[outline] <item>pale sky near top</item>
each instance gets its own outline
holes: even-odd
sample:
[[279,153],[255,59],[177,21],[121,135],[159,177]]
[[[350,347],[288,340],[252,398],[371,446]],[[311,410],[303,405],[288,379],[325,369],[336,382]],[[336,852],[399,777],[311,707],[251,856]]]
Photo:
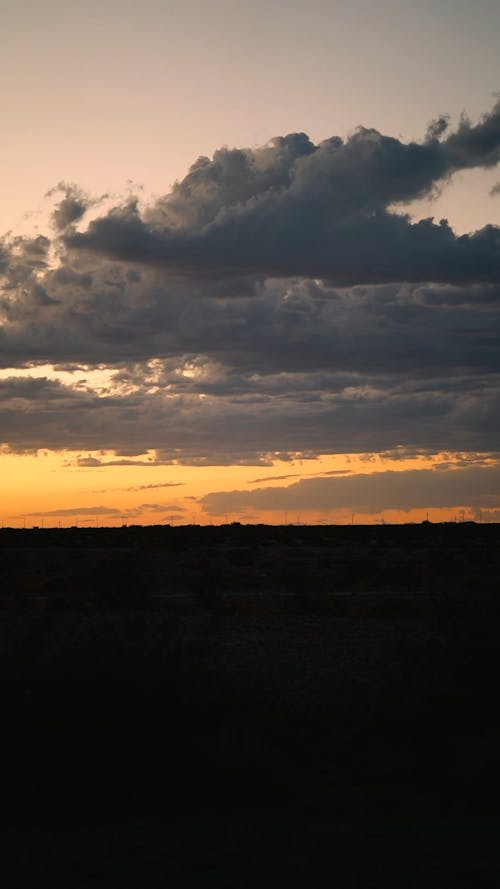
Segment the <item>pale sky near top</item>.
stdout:
[[[63,179],[95,192],[124,192],[127,180],[144,185],[146,193],[166,193],[174,180],[183,177],[198,154],[211,155],[220,145],[256,147],[275,135],[304,130],[314,142],[335,135],[345,136],[358,125],[371,126],[396,137],[421,140],[430,119],[447,112],[455,123],[463,109],[474,119],[491,107],[493,93],[500,88],[500,4],[494,0],[439,0],[341,0],[255,0],[251,3],[234,0],[74,0],[3,0],[0,88],[3,123],[0,174],[0,231],[39,224],[44,193]],[[416,209],[423,214],[446,215],[458,232],[472,230],[488,222],[500,224],[500,197],[488,194],[497,177],[494,170],[461,173],[437,204]],[[23,216],[33,212],[28,224]]]

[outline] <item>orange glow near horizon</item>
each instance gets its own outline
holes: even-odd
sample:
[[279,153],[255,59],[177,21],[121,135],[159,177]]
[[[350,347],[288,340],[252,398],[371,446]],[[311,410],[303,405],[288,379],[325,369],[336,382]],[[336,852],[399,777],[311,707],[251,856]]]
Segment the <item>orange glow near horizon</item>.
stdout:
[[[37,454],[19,455],[4,453],[0,456],[2,487],[0,521],[4,527],[65,527],[74,525],[95,526],[119,526],[125,524],[223,524],[236,521],[251,524],[369,524],[432,521],[461,521],[474,518],[474,514],[467,503],[451,508],[422,508],[405,510],[381,508],[377,513],[334,508],[274,509],[251,509],[212,515],[204,510],[198,500],[213,491],[250,490],[273,487],[279,490],[301,480],[330,475],[370,474],[387,470],[402,472],[415,469],[428,469],[450,459],[448,454],[397,459],[391,456],[355,454],[325,455],[312,459],[275,462],[272,466],[234,466],[139,465],[79,466],[77,453],[41,451]],[[94,457],[105,462],[117,459],[115,455],[98,453]]]

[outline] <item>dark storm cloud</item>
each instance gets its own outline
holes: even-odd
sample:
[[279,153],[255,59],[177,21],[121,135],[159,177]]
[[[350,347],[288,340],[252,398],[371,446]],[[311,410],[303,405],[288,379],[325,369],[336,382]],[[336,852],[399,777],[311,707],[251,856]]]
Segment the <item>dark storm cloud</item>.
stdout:
[[379,386],[346,387],[337,391],[313,390],[306,395],[291,388],[287,394],[274,398],[263,392],[240,398],[222,394],[214,398],[187,394],[173,395],[169,389],[148,392],[148,388],[119,396],[99,396],[49,380],[9,379],[0,381],[0,426],[4,443],[14,450],[45,448],[59,449],[112,450],[140,455],[153,448],[156,452],[155,459],[79,457],[79,467],[139,465],[156,466],[175,461],[194,465],[269,464],[274,459],[308,458],[321,453],[359,452],[388,450],[396,444],[437,451],[451,448],[478,451],[494,450],[500,434],[500,379],[478,379],[399,381],[391,378]]
[[135,200],[92,222],[85,232],[69,232],[65,238],[66,246],[132,263],[168,268],[182,274],[212,273],[220,275],[240,273],[273,276],[299,275],[328,278],[339,285],[401,281],[472,282],[500,280],[500,231],[490,225],[472,235],[456,236],[444,219],[437,225],[430,219],[412,224],[408,217],[390,210],[393,205],[422,197],[459,170],[493,166],[500,161],[500,102],[474,126],[465,116],[456,130],[440,140],[446,129],[444,117],[431,125],[424,143],[405,143],[372,129],[360,128],[345,142],[336,136],[314,146],[304,133],[276,139],[262,149],[221,149],[212,159],[200,158],[182,182],[141,216]]
[[459,126],[455,132],[450,134],[443,144],[452,171],[463,168],[464,169],[479,166],[488,167],[496,165],[500,159],[500,100],[497,100],[490,113],[484,115],[478,124],[474,126],[466,115],[462,116]]
[[271,198],[264,199],[265,206],[224,214],[223,219],[194,233],[173,229],[163,233],[146,226],[138,216],[129,217],[122,211],[91,224],[87,233],[71,235],[67,240],[68,245],[129,262],[163,266],[181,274],[200,273],[225,275],[240,273],[280,277],[296,275],[327,278],[337,285],[401,281],[470,282],[500,282],[500,234],[496,227],[488,226],[472,235],[455,236],[445,219],[436,224],[432,218],[411,223],[409,217],[384,210],[374,211],[365,210],[339,219],[332,217],[323,197],[313,198],[298,201],[279,198],[277,207]]
[[274,487],[211,493],[201,498],[198,502],[206,512],[213,515],[229,513],[245,513],[246,509],[262,511],[319,509],[323,511],[344,510],[374,513],[392,509],[407,510],[414,508],[453,508],[469,506],[480,508],[494,508],[500,497],[500,465],[484,467],[472,467],[460,470],[437,470],[431,469],[376,472],[372,474],[358,474],[346,477],[305,479],[283,488]]
[[[82,271],[72,278],[45,272],[45,289],[52,302],[34,305],[26,290],[6,299],[9,322],[4,327],[0,353],[6,366],[38,361],[78,362],[79,366],[73,387],[49,380],[14,378],[0,381],[0,439],[16,451],[39,447],[118,451],[116,459],[81,455],[79,467],[171,464],[174,460],[199,466],[236,463],[270,465],[274,456],[391,449],[399,444],[416,448],[495,450],[500,430],[500,375],[498,365],[500,333],[500,287],[390,286],[341,290],[308,280],[277,280],[261,283],[250,297],[206,299],[183,285],[151,275],[130,282],[125,271],[106,265],[93,271],[91,283]],[[116,364],[114,378],[94,393],[84,382],[87,370],[83,362],[98,366]],[[156,459],[138,458],[151,448],[157,451]]]
[[[428,374],[445,369],[454,371],[487,370],[498,367],[498,349],[500,286],[471,285],[461,288],[447,285],[393,286],[340,290],[311,280],[272,280],[255,285],[252,296],[204,298],[194,286],[155,275],[144,275],[139,282],[129,280],[123,269],[105,266],[95,270],[89,283],[87,274],[62,275],[60,270],[43,275],[44,301],[35,300],[30,289],[5,294],[0,307],[5,322],[0,329],[0,364],[6,367],[46,361],[63,365],[119,365],[121,378],[127,383],[145,383],[148,376],[162,386],[174,385],[176,390],[217,394],[249,390],[249,374],[252,389],[258,388],[258,376],[270,395],[302,383],[297,375],[304,372],[355,374],[389,372]],[[154,371],[147,361],[162,355]],[[189,363],[195,373],[190,375],[180,370]],[[296,376],[292,379],[279,375],[290,372]]]
[[[315,146],[304,133],[282,137],[259,149],[220,149],[212,159],[200,158],[170,193],[142,211],[134,198],[81,230],[83,213],[96,203],[75,186],[61,184],[53,221],[57,237],[7,238],[0,242],[0,367],[8,369],[50,364],[75,375],[71,386],[50,379],[0,378],[0,440],[14,450],[67,447],[81,453],[76,464],[83,469],[135,465],[272,465],[274,460],[345,451],[410,450],[496,450],[500,426],[500,338],[499,229],[492,227],[458,238],[446,223],[411,223],[393,207],[438,189],[455,171],[499,162],[499,104],[478,123],[463,119],[452,132],[443,116],[431,124],[423,143],[406,143],[363,127],[345,141],[335,137]],[[102,384],[89,371],[106,369]],[[116,457],[95,456],[100,451],[113,450]]]

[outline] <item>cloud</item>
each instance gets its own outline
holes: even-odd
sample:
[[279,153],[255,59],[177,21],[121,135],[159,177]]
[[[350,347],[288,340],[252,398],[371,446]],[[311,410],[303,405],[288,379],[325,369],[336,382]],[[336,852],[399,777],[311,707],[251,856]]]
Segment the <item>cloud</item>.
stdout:
[[64,230],[81,219],[87,210],[94,202],[75,184],[61,182],[47,193],[47,197],[51,197],[62,192],[63,197],[59,200],[51,214],[51,220],[56,231],[60,232]]
[[54,304],[39,281],[42,274],[48,267],[48,263],[51,240],[43,234],[32,237],[17,236],[9,239],[0,239],[0,316],[0,321],[4,310],[21,296],[30,301],[31,307],[42,307]]
[[497,103],[476,125],[463,118],[454,130],[443,117],[432,123],[423,141],[407,143],[362,127],[344,141],[335,136],[316,146],[302,133],[277,138],[258,149],[220,149],[212,159],[200,158],[169,193],[145,208],[133,198],[86,224],[84,214],[94,201],[74,185],[58,184],[53,236],[0,240],[0,440],[12,450],[67,449],[80,453],[75,464],[82,469],[183,464],[200,466],[240,464],[266,466],[325,453],[407,450],[494,451],[500,430],[500,374],[498,344],[500,336],[500,229],[490,226],[459,239],[445,222],[426,220],[414,224],[394,208],[444,185],[455,171],[498,163],[500,107]]
[[[254,479],[247,482],[249,484],[255,484],[270,481],[281,481],[293,478],[298,478],[304,475],[301,473],[291,473],[282,475],[268,476]],[[336,476],[341,475],[348,474],[350,470],[330,470],[325,472],[315,473],[306,475],[319,476],[323,476],[321,477],[332,475]]]
[[414,508],[452,508],[468,506],[480,508],[496,508],[500,500],[500,464],[486,467],[474,466],[459,470],[455,469],[444,470],[426,469],[376,472],[371,474],[356,474],[344,477],[303,479],[286,487],[271,487],[255,489],[212,492],[199,499],[199,504],[208,514],[245,513],[247,509],[261,511],[294,510],[319,510],[327,512],[344,509],[366,513],[377,513],[388,509],[407,510]]
[[105,282],[104,268],[91,284],[79,285],[72,276],[62,282],[49,274],[43,282],[48,303],[41,305],[25,292],[5,298],[0,308],[5,320],[0,330],[0,360],[6,368],[37,362],[117,367],[114,389],[121,388],[172,386],[178,391],[247,391],[250,371],[254,389],[260,376],[276,393],[290,384],[290,377],[268,375],[325,369],[353,373],[390,370],[397,364],[400,371],[450,367],[491,367],[497,356],[494,340],[499,324],[500,286],[396,285],[342,289],[308,279],[268,280],[255,285],[252,296],[207,298],[184,285],[152,278],[131,283],[121,271],[111,270]]
[[170,510],[171,512],[182,513],[184,510],[184,508],[180,506],[172,504],[156,503],[143,503],[135,509],[139,512],[162,512],[166,510]]
[[464,116],[456,130],[440,140],[446,129],[444,117],[432,124],[423,143],[407,143],[362,126],[345,141],[335,136],[315,146],[303,132],[277,138],[261,149],[220,149],[211,160],[200,157],[183,180],[141,216],[135,199],[92,221],[85,232],[69,231],[64,240],[67,248],[147,267],[159,266],[178,274],[249,275],[323,277],[338,285],[407,281],[464,282],[500,282],[500,232],[490,225],[472,235],[455,236],[445,219],[436,224],[431,218],[415,223],[390,208],[424,196],[459,170],[494,166],[500,161],[500,101],[475,126]]
[[[95,490],[88,492],[94,494],[100,494],[120,491],[121,492],[137,492],[154,489],[158,489],[184,486],[185,482],[167,482],[165,483],[151,484],[123,487],[115,487]],[[98,462],[99,467],[100,466],[106,465],[101,462]],[[143,463],[138,464],[143,466]],[[159,465],[155,463],[154,465]]]
[[300,473],[294,473],[290,474],[270,476],[248,480],[248,484],[253,484],[260,483],[268,481],[281,481],[286,479],[299,477]]
[[306,459],[319,454],[386,451],[398,445],[423,450],[470,450],[478,452],[495,451],[500,433],[500,375],[484,371],[467,375],[462,370],[442,377],[398,371],[397,354],[390,374],[352,376],[332,372],[288,374],[285,387],[274,394],[272,378],[267,384],[265,376],[253,386],[249,378],[246,391],[233,393],[231,386],[215,395],[174,391],[168,386],[159,386],[154,392],[143,386],[130,393],[102,396],[43,378],[8,378],[0,381],[0,428],[3,441],[12,451],[41,448],[95,451],[107,450],[145,455],[140,458],[79,456],[76,462],[79,467],[94,469],[112,466],[155,466],[188,463],[195,465],[271,465],[276,460]]
[[88,456],[89,457],[78,457],[76,462],[79,467],[84,467],[89,468],[100,467],[104,464],[100,459]]
[[[125,466],[158,467],[160,465],[170,465],[171,461],[163,461],[151,457],[146,460],[122,458],[118,458],[105,460],[91,456],[83,457],[76,457],[75,465],[80,468],[95,468]],[[122,490],[136,491],[152,487],[162,487],[170,485],[146,485],[133,488],[117,489]],[[144,452],[147,448],[141,448],[140,453]],[[116,450],[120,449],[120,446],[116,446]],[[172,486],[178,483],[171,483]]]
[[142,485],[125,488],[124,490],[131,492],[136,492],[145,490],[174,487],[183,486],[186,484],[183,482],[165,482],[163,483]]
[[487,509],[475,508],[471,510],[472,516],[475,521],[483,522],[487,522],[500,523],[500,509]]
[[432,142],[438,139],[445,133],[449,126],[449,115],[441,115],[431,122],[428,127],[426,135],[426,142]]
[[107,515],[111,516],[120,515],[120,511],[114,508],[100,505],[96,506],[86,507],[78,506],[79,507],[62,508],[45,511],[36,511],[22,514],[20,517],[29,517],[34,516],[42,518],[43,517],[86,516],[96,516]]
[[81,506],[41,511],[37,510],[21,514],[16,518],[21,518],[36,517],[40,518],[57,517],[91,517],[108,516],[113,517],[117,516],[130,518],[139,517],[147,513],[163,513],[168,510],[177,517],[185,511],[184,508],[175,504],[155,503],[142,503],[140,505],[117,509],[117,508],[99,505],[87,507]]
[[329,476],[340,476],[349,474],[349,470],[332,470],[322,473],[315,473],[316,476],[320,476],[324,477]]

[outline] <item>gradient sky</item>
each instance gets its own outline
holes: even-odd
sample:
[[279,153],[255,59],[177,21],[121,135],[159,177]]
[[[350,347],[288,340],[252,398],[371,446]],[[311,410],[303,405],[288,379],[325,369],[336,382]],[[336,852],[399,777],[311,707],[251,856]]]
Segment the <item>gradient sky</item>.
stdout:
[[499,398],[500,205],[499,6],[496,0],[398,2],[387,0],[257,2],[137,0],[6,2],[2,4],[1,102],[3,117],[0,180],[0,424],[2,496],[0,518],[7,524],[177,521],[378,521],[465,516],[490,520],[500,519]]

